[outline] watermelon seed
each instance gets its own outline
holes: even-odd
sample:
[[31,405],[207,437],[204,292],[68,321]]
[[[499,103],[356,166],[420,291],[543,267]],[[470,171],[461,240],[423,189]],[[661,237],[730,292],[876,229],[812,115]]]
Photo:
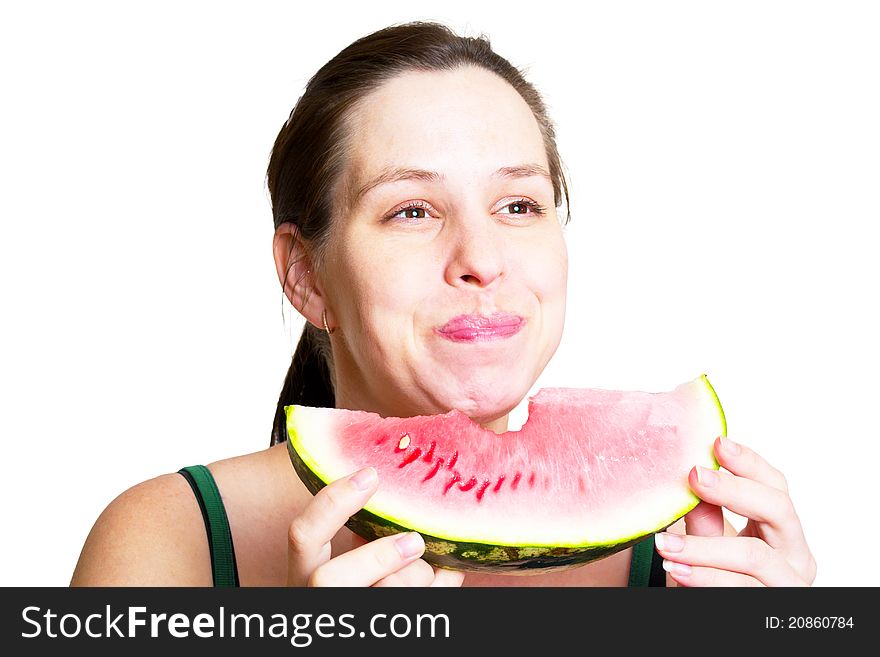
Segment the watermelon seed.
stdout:
[[477,481],[476,477],[472,476],[467,483],[463,484],[459,484],[460,490],[464,491],[468,491],[476,485]]
[[422,450],[418,447],[415,447],[404,459],[397,467],[402,468],[416,460],[421,454]]
[[423,462],[430,463],[433,459],[433,457],[436,445],[436,441],[432,441],[430,447],[428,451],[423,458]]
[[457,460],[458,456],[458,452],[456,451],[455,451],[447,466],[447,468],[451,470],[454,466]]
[[398,452],[404,450],[410,445],[411,439],[408,433],[405,433],[401,438],[398,444],[397,448]]
[[500,489],[505,478],[505,474],[503,474],[499,476],[499,477],[496,484],[493,489],[493,492],[498,492]]
[[434,468],[423,478],[423,482],[428,480],[435,476],[439,470],[443,463],[443,459],[439,459],[435,464]]
[[476,494],[478,502],[479,500],[480,502],[486,490],[490,484],[490,480],[484,480]]
[[518,471],[514,477],[511,486],[512,489],[515,490],[522,476],[520,472]]
[[530,487],[534,487],[535,481],[535,474],[536,473],[532,472],[528,480],[528,483]]
[[459,472],[455,471],[450,479],[447,484],[444,490],[444,496],[448,492],[450,488],[454,485],[456,481],[460,480]]

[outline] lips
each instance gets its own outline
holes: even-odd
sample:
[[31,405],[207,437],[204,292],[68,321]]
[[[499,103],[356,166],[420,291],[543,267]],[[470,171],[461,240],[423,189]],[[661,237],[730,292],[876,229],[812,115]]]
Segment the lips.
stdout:
[[513,335],[519,331],[525,323],[524,318],[518,315],[501,312],[488,316],[476,314],[466,314],[457,316],[451,319],[444,325],[435,330],[443,337],[455,341],[484,341],[504,338]]

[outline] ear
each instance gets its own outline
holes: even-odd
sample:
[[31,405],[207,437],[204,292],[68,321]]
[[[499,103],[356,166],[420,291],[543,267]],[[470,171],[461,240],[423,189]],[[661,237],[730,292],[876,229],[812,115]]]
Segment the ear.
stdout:
[[296,310],[306,319],[317,327],[323,328],[322,313],[325,307],[323,297],[317,285],[310,256],[299,237],[298,229],[295,224],[289,222],[282,224],[277,228],[273,237],[273,253],[277,274],[285,295]]

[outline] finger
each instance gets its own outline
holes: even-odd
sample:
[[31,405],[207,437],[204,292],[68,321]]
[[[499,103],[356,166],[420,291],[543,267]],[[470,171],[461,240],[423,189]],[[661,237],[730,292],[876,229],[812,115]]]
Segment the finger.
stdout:
[[668,533],[663,533],[655,535],[655,545],[657,550],[665,559],[678,564],[684,564],[694,567],[707,567],[719,570],[731,571],[750,576],[766,586],[802,586],[806,584],[781,554],[759,538],[739,537],[715,537],[685,536]]
[[378,476],[375,469],[369,466],[348,477],[337,480],[322,488],[291,523],[288,534],[288,586],[306,586],[310,575],[322,564],[328,561],[331,555],[331,540],[350,517],[360,510],[377,488]]
[[686,533],[690,535],[709,536],[722,536],[724,533],[724,524],[723,513],[721,507],[704,501],[701,501],[694,509],[685,515],[685,519]]
[[763,586],[758,580],[750,576],[735,572],[703,567],[692,567],[688,565],[664,560],[663,567],[680,586],[689,587],[759,587]]
[[[431,576],[432,580],[429,584],[430,587],[458,587],[462,586],[465,576],[464,572],[433,566],[431,572]],[[368,543],[368,541],[353,533],[350,550]],[[384,586],[395,586],[398,584],[393,583],[383,582],[383,580],[388,580],[388,578],[384,578],[376,583],[373,587]],[[423,558],[413,563],[418,564],[419,562],[426,563]],[[409,570],[412,566],[406,566],[403,570]],[[414,586],[422,584],[405,584],[408,586]],[[393,574],[389,577],[394,578]]]
[[807,549],[800,522],[794,510],[790,497],[783,491],[753,480],[726,472],[713,470],[695,466],[689,473],[689,483],[691,487],[700,498],[712,504],[726,507],[735,513],[765,525],[762,529],[762,536],[772,547],[785,550],[793,554],[801,554]]
[[431,585],[435,578],[434,571],[430,564],[422,559],[417,559],[399,570],[379,580],[372,585],[375,587],[426,587]]
[[461,571],[456,571],[449,569],[437,567],[434,567],[435,576],[433,581],[430,586],[433,587],[461,587],[465,578],[465,573]]
[[754,451],[725,437],[720,437],[715,440],[714,451],[717,459],[722,466],[734,474],[743,477],[759,482],[787,493],[788,489],[787,481],[782,473],[771,465]]
[[360,547],[344,553],[320,565],[311,575],[308,582],[308,586],[371,586],[386,577],[397,572],[410,563],[418,559],[424,552],[425,545],[421,536],[414,531],[380,538]]

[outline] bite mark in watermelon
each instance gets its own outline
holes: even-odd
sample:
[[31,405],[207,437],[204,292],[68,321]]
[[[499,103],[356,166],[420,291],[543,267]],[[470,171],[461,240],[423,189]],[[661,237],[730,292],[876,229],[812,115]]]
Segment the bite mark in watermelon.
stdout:
[[372,464],[379,472],[379,488],[362,511],[351,518],[346,526],[368,540],[405,531],[419,531],[426,543],[425,561],[439,566],[463,570],[523,574],[575,566],[613,554],[678,520],[700,502],[687,484],[688,471],[695,465],[718,469],[712,448],[715,437],[726,435],[726,420],[716,394],[705,375],[665,393],[545,387],[529,399],[527,420],[520,430],[497,434],[478,425],[457,409],[441,415],[385,418],[370,412],[287,405],[288,450],[295,470],[312,494],[331,482]]

